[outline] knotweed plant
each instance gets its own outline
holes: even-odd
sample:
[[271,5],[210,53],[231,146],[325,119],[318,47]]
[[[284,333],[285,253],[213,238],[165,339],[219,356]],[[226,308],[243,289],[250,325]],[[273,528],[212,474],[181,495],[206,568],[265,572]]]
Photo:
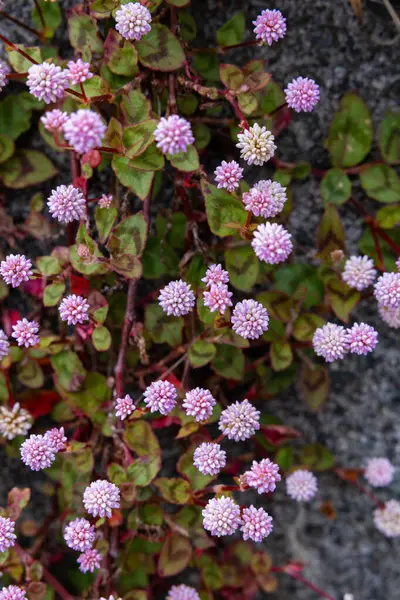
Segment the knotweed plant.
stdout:
[[[196,600],[255,597],[278,589],[278,572],[299,579],[326,599],[331,597],[299,575],[300,563],[272,566],[275,531],[281,536],[285,526],[274,514],[278,496],[307,511],[316,510],[325,492],[322,471],[328,470],[363,493],[377,506],[367,509],[366,524],[388,537],[400,536],[400,503],[395,497],[384,502],[374,495],[397,475],[388,457],[370,457],[357,469],[337,466],[328,448],[299,439],[300,432],[265,411],[265,400],[295,384],[311,410],[318,410],[328,400],[331,363],[345,360],[368,364],[385,328],[400,328],[399,219],[399,180],[392,165],[399,164],[398,115],[388,114],[379,128],[380,158],[367,162],[374,135],[369,110],[355,92],[347,93],[338,105],[306,71],[280,79],[268,71],[270,45],[287,52],[285,37],[291,25],[278,7],[267,7],[251,19],[238,12],[217,31],[215,48],[198,45],[190,0],[84,0],[62,15],[62,1],[33,0],[32,24],[19,21],[11,3],[0,6],[2,23],[9,19],[38,38],[31,48],[1,34],[5,60],[0,63],[0,120],[7,130],[0,135],[0,176],[6,195],[0,210],[1,249],[0,254],[0,440],[7,456],[18,460],[26,487],[12,487],[0,515],[1,600],[89,598],[95,600]],[[295,120],[308,119],[316,128],[320,97],[333,108],[326,146],[331,160],[324,165],[286,162],[279,135]],[[321,180],[316,252],[306,256],[289,223],[297,202],[292,183],[312,177]],[[346,254],[346,234],[340,215],[355,210],[365,224],[357,253]],[[361,300],[379,317],[379,331],[353,314]],[[24,222],[13,222],[12,202],[24,192]],[[31,490],[46,497],[39,515],[28,511]],[[252,61],[241,60],[240,47],[252,47]],[[353,180],[363,192],[363,202],[351,193]],[[25,147],[38,126],[40,139]]]

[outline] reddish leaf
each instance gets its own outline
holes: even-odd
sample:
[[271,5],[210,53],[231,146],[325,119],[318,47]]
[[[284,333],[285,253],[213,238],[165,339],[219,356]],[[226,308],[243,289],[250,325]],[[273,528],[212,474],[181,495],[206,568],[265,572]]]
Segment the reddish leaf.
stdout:
[[89,292],[89,283],[87,279],[83,277],[72,274],[71,277],[71,293],[74,294],[80,295],[87,296]]
[[30,391],[21,394],[18,398],[22,407],[29,411],[34,418],[50,414],[53,408],[60,400],[59,394],[52,390],[42,390],[34,393]]
[[289,427],[278,425],[274,425],[270,424],[268,425],[261,425],[261,431],[263,435],[271,444],[275,445],[279,445],[287,442],[294,439],[298,438],[301,434],[296,429]]
[[179,425],[180,421],[178,417],[168,416],[163,417],[158,419],[154,419],[151,424],[153,429],[162,429],[166,427],[168,427],[172,425]]
[[24,283],[23,287],[24,291],[36,298],[40,300],[43,298],[44,284],[44,280],[42,277],[37,279],[32,279]]

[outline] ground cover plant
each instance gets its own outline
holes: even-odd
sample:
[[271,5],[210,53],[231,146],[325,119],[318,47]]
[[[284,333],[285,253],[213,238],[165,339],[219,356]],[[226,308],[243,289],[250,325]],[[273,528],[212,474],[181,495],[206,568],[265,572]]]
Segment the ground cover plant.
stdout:
[[[399,115],[389,111],[381,124],[373,124],[368,108],[354,90],[345,95],[333,115],[326,144],[331,164],[287,163],[279,151],[279,135],[294,119],[311,118],[320,97],[319,84],[301,72],[293,81],[276,81],[264,59],[271,44],[284,44],[287,22],[279,7],[264,9],[252,24],[239,12],[216,32],[215,48],[200,48],[189,0],[126,2],[107,0],[79,3],[63,17],[61,3],[38,0],[32,6],[32,24],[19,23],[37,36],[38,46],[27,47],[0,34],[8,59],[0,65],[0,172],[5,200],[0,210],[3,254],[0,266],[1,330],[0,431],[5,452],[26,465],[27,479],[39,470],[50,507],[44,521],[26,519],[31,488],[13,487],[0,515],[1,600],[56,598],[205,600],[211,598],[258,598],[278,590],[280,574],[296,579],[322,597],[333,598],[303,577],[301,563],[274,564],[273,531],[285,525],[274,521],[274,490],[281,485],[294,502],[309,503],[313,511],[321,504],[317,473],[328,469],[366,495],[367,516],[386,537],[400,536],[400,504],[395,498],[384,503],[374,489],[391,484],[395,469],[386,457],[372,457],[356,470],[337,464],[329,449],[298,437],[300,433],[265,410],[265,401],[295,384],[312,411],[329,402],[330,362],[361,359],[379,344],[379,331],[353,317],[358,303],[368,301],[381,316],[383,326],[400,327],[399,219],[400,183],[395,168],[400,159]],[[305,262],[301,246],[290,232],[290,216],[297,209],[290,182],[319,177],[324,214],[316,232],[316,254]],[[357,257],[346,253],[346,234],[339,214],[355,210],[364,224]],[[9,210],[13,195],[32,186],[30,212],[23,224],[14,222]],[[62,51],[52,42],[66,22],[69,48]],[[34,128],[38,128],[46,151],[25,144]],[[246,46],[254,50],[254,60],[243,64],[237,51]],[[59,172],[50,158],[58,151],[64,156],[65,172]],[[10,5],[2,6],[1,18],[17,20]],[[381,158],[369,158],[376,135]],[[351,194],[356,185],[366,193],[362,203]],[[219,156],[218,165],[210,166],[210,149]],[[334,508],[322,504],[328,519]]]

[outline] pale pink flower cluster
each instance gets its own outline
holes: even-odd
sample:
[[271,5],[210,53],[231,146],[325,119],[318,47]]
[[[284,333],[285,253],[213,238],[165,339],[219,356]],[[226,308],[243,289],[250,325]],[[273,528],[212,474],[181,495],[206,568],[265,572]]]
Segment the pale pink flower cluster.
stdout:
[[383,508],[377,508],[374,512],[374,522],[377,529],[387,537],[391,538],[400,536],[400,503],[396,500],[393,499],[386,502]]
[[5,405],[0,406],[0,434],[7,439],[11,440],[18,436],[25,436],[32,427],[33,419],[29,412],[21,407],[18,402],[13,405],[12,409],[10,409]]
[[218,184],[218,188],[225,188],[228,192],[232,192],[239,186],[239,182],[243,176],[243,168],[241,168],[237,162],[233,160],[229,162],[224,161],[216,168],[215,173],[215,179]]
[[31,66],[28,71],[27,85],[31,94],[40,100],[42,100],[47,104],[56,102],[58,98],[63,98],[69,85],[68,71],[60,69],[61,67],[50,63],[44,62],[44,63]]
[[0,329],[0,360],[5,357],[9,354],[10,345],[8,341],[8,339],[6,335],[2,329]]
[[14,255],[10,253],[0,264],[0,275],[6,283],[14,288],[19,286],[23,282],[29,280],[32,275],[32,262],[23,255],[19,254]]
[[55,453],[65,450],[66,446],[67,439],[64,433],[64,429],[62,426],[60,429],[54,428],[46,432],[44,436],[45,440],[47,441],[49,445]]
[[393,464],[385,457],[375,457],[368,460],[364,473],[364,475],[368,482],[374,487],[384,487],[389,485],[392,483],[395,471]]
[[374,350],[378,342],[378,334],[374,328],[364,323],[354,324],[352,328],[345,329],[344,327],[332,323],[328,323],[315,331],[313,339],[313,346],[314,350],[318,356],[322,356],[326,362],[332,362],[339,359],[343,359],[348,352],[365,355]]
[[140,40],[142,36],[143,36],[150,32],[151,28],[150,24],[152,20],[150,11],[143,5],[139,2],[130,2],[122,6],[116,12],[115,18],[116,20],[116,29],[125,39],[132,40]]
[[185,411],[188,416],[193,416],[197,422],[202,422],[208,419],[212,414],[216,401],[209,390],[198,387],[188,392],[185,397],[182,405]]
[[229,281],[229,276],[227,271],[223,270],[221,264],[213,264],[207,269],[206,274],[202,281],[206,283],[208,290],[204,291],[203,295],[204,304],[211,312],[218,311],[222,316],[228,307],[232,306],[232,302],[231,300],[232,294],[229,290],[227,284]]
[[256,216],[260,216],[264,218],[272,218],[277,216],[282,210],[287,199],[286,188],[281,186],[278,182],[274,182],[270,180],[261,180],[249,190],[250,191],[243,194],[243,202],[247,211],[251,212]]
[[348,347],[350,352],[361,355],[365,355],[374,350],[378,342],[378,334],[374,328],[367,324],[363,323],[357,323],[351,328],[346,331]]
[[54,189],[48,199],[47,203],[52,216],[62,223],[69,223],[75,220],[80,220],[84,215],[86,211],[86,204],[84,196],[81,190],[71,185],[67,186],[61,185]]
[[256,542],[261,542],[272,532],[272,518],[261,508],[257,509],[252,505],[241,512],[239,505],[230,497],[221,496],[220,498],[214,498],[210,500],[202,511],[203,519],[203,525],[206,530],[210,531],[211,535],[219,537],[227,535],[232,535],[240,527],[244,540],[250,539]]
[[268,459],[263,459],[259,462],[253,461],[252,466],[249,471],[246,471],[243,476],[245,481],[249,487],[255,488],[259,494],[270,493],[274,491],[276,487],[276,483],[281,480],[281,476],[279,473],[279,466]]
[[389,273],[385,273],[379,277],[374,286],[374,294],[380,306],[388,307],[393,309],[400,308],[400,272],[395,273],[391,272]]
[[272,522],[273,520],[271,516],[262,508],[256,508],[252,505],[249,507],[243,509],[241,517],[242,521],[241,531],[243,535],[243,539],[246,540],[250,539],[257,543],[261,542],[272,532],[273,526]]
[[0,59],[0,92],[7,84],[8,80],[7,75],[9,74],[11,70],[8,64]]
[[245,160],[250,165],[256,165],[261,166],[273,157],[277,147],[274,143],[274,135],[264,126],[260,127],[256,122],[254,125],[240,133],[237,136],[239,141],[235,146],[241,150],[241,158]]
[[162,153],[173,155],[182,152],[186,152],[188,146],[194,143],[195,139],[192,132],[191,125],[187,120],[176,115],[171,115],[168,117],[162,117],[159,122],[154,134],[155,139],[158,147]]
[[83,154],[101,146],[107,128],[100,116],[97,112],[89,109],[79,109],[78,111],[71,114],[63,127],[64,136],[67,141],[74,149],[79,154]]
[[207,270],[205,276],[201,281],[205,283],[209,287],[213,286],[211,285],[225,284],[229,283],[229,275],[227,271],[223,269],[221,264],[212,264]]
[[54,110],[47,111],[40,119],[44,126],[47,131],[54,132],[61,132],[63,128],[69,117],[68,113],[62,111],[58,109],[52,109]]
[[349,287],[357,289],[359,291],[366,289],[368,287],[374,282],[377,272],[374,266],[374,261],[365,255],[363,256],[351,256],[345,263],[342,277]]
[[200,600],[200,597],[196,590],[193,588],[184,584],[178,585],[173,585],[170,589],[166,598],[166,600]]
[[383,321],[390,327],[396,329],[400,328],[400,307],[394,308],[389,307],[378,304],[378,311]]
[[311,471],[300,469],[290,474],[286,479],[286,489],[287,493],[290,497],[298,502],[308,502],[316,495],[318,488],[318,483],[316,478]]
[[16,324],[12,326],[13,331],[11,336],[16,339],[18,345],[23,346],[27,348],[38,344],[40,340],[37,334],[39,330],[39,324],[35,321],[29,321],[25,318],[21,319],[23,320],[18,320]]
[[181,280],[177,281],[172,281],[160,291],[159,298],[159,304],[167,315],[179,316],[183,316],[189,313],[193,310],[195,303],[195,297],[190,285]]
[[261,12],[253,23],[255,25],[254,32],[258,41],[266,43],[271,46],[273,42],[277,41],[285,36],[286,30],[287,28],[285,19],[280,11],[275,9],[271,10],[267,9]]
[[77,518],[68,524],[64,531],[64,538],[67,544],[71,549],[82,552],[92,548],[95,538],[95,527],[87,520],[83,518]]
[[63,299],[59,307],[59,312],[61,320],[66,321],[70,325],[82,324],[89,320],[88,311],[90,306],[84,297],[73,294]]
[[269,315],[267,309],[260,303],[252,299],[246,299],[236,304],[231,319],[233,331],[245,339],[258,339],[264,332],[268,330],[269,320]]
[[252,243],[253,250],[258,258],[268,264],[277,264],[286,260],[292,251],[293,247],[291,236],[285,228],[281,224],[267,222],[259,225],[255,231]]
[[106,517],[110,518],[112,515],[112,509],[118,509],[120,506],[120,491],[116,485],[106,480],[97,480],[93,482],[85,489],[83,497],[83,503],[88,513],[95,517]]
[[99,207],[102,208],[108,209],[111,207],[113,200],[113,195],[111,195],[103,194],[100,198],[98,202]]
[[177,392],[175,387],[171,382],[160,380],[161,381],[156,381],[146,388],[144,395],[144,401],[151,413],[157,411],[164,415],[166,415],[173,410],[176,404],[177,396]]
[[260,429],[259,418],[260,420],[260,412],[246,399],[241,402],[234,403],[227,407],[221,414],[219,422],[219,428],[224,435],[229,439],[237,442],[246,440],[253,436],[256,431]]
[[0,600],[26,600],[26,591],[19,587],[14,585],[10,585],[10,586],[2,588],[0,592]]
[[44,435],[32,435],[25,440],[21,446],[20,451],[22,461],[33,470],[36,471],[50,467],[54,461],[57,453],[65,449],[67,439],[64,435],[64,428],[62,427],[59,429],[55,428],[46,432]]
[[134,404],[132,399],[127,393],[124,398],[116,398],[116,416],[123,420],[127,418],[134,410]]
[[4,552],[10,547],[14,546],[16,538],[15,531],[15,522],[8,518],[0,516],[0,552]]
[[313,79],[307,78],[299,77],[288,84],[288,86],[285,90],[285,96],[288,106],[298,112],[311,112],[319,101],[320,97],[319,87]]
[[93,548],[86,550],[78,557],[77,561],[79,565],[79,569],[84,573],[91,572],[92,574],[95,570],[100,568],[102,559],[102,554],[96,549]]
[[77,85],[84,82],[89,79],[93,78],[93,73],[90,72],[90,64],[85,62],[80,58],[76,61],[69,61],[67,74],[70,81],[73,85]]
[[205,442],[195,449],[193,459],[194,457],[193,463],[200,472],[206,475],[215,475],[219,474],[220,470],[226,466],[226,452],[222,450],[220,445],[216,443],[209,443]]

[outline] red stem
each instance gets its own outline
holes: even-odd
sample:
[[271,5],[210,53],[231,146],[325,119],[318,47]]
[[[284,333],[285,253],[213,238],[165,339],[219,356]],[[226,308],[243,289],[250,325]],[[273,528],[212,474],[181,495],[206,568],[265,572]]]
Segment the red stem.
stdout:
[[377,254],[378,260],[379,261],[378,268],[381,270],[386,270],[381,246],[379,238],[377,229],[373,221],[371,224],[370,222],[370,227],[374,242],[375,250]]
[[34,0],[35,6],[37,10],[40,20],[41,21],[43,30],[46,28],[46,25],[43,13],[40,6],[38,2],[38,0]]
[[272,567],[271,571],[277,572],[281,572],[285,573],[294,579],[302,583],[312,590],[321,597],[330,600],[337,600],[331,596],[303,577],[299,574],[293,572],[285,567]]
[[378,228],[377,231],[378,235],[389,245],[390,245],[393,250],[399,255],[400,255],[400,247],[392,240],[388,234],[380,228]]
[[230,91],[226,90],[225,92],[222,92],[222,94],[228,101],[232,106],[234,109],[236,115],[240,120],[241,121],[240,126],[241,126],[246,129],[249,129],[249,125],[245,116],[241,110],[237,102]]
[[27,25],[23,22],[4,11],[0,11],[0,16],[1,16],[7,19],[12,22],[28,31],[37,37],[41,40],[43,40],[43,37],[42,33]]
[[39,63],[13,43],[0,33],[0,40],[1,40],[7,45],[17,52],[22,56],[33,64],[39,64]]
[[[74,598],[63,586],[47,569],[47,568],[42,565],[43,573],[43,577],[60,597],[63,600],[74,600]],[[23,563],[29,566],[35,561],[19,544],[15,544],[14,548],[18,555],[21,559]]]
[[124,383],[123,374],[125,367],[125,359],[128,341],[135,316],[135,304],[137,284],[137,279],[130,279],[128,286],[127,302],[125,315],[122,330],[121,341],[115,371],[115,384],[116,394],[118,398],[123,397],[124,389]]
[[226,46],[222,46],[218,49],[224,53],[225,51],[233,49],[242,47],[246,47],[256,45],[260,45],[260,42],[257,40],[249,40],[251,41],[242,42],[234,45]]

